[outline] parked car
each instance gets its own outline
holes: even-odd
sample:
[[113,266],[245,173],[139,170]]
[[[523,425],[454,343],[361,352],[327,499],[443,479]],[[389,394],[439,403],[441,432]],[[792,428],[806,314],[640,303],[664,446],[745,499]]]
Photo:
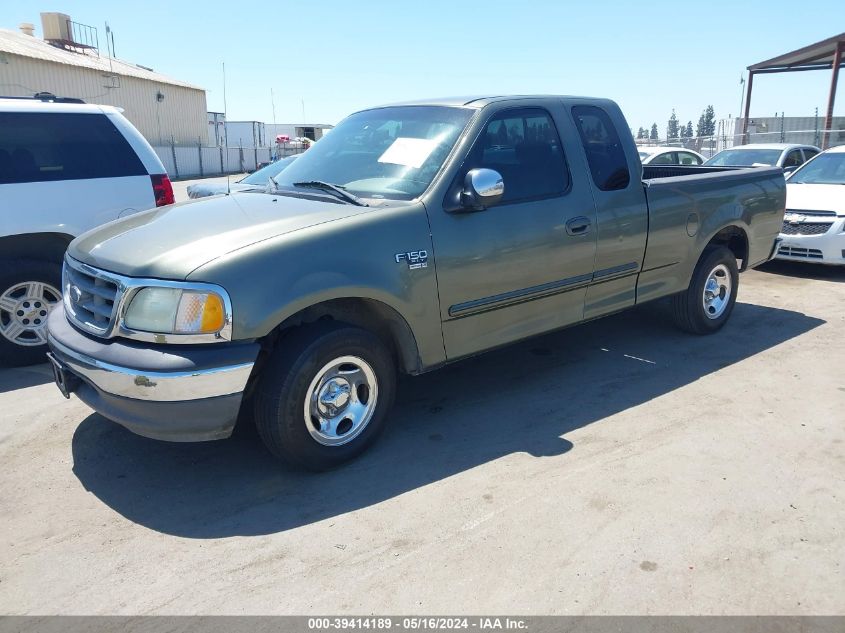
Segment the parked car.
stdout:
[[637,146],[639,156],[643,165],[649,164],[658,165],[701,165],[705,160],[704,156],[695,151],[684,148],[664,146]]
[[41,98],[0,98],[0,291],[0,365],[20,365],[45,361],[47,315],[60,302],[62,259],[67,246],[73,238],[93,227],[143,210],[174,202],[171,183],[161,162],[146,140],[115,108],[50,97]]
[[102,227],[74,240],[65,259],[66,302],[49,317],[49,338],[57,385],[68,397],[72,392],[99,413],[144,436],[177,441],[206,440],[230,436],[243,403],[254,404],[255,423],[266,446],[275,455],[310,469],[326,469],[357,456],[375,440],[387,423],[396,388],[396,371],[418,374],[508,343],[671,295],[676,324],[693,334],[714,334],[729,320],[737,294],[739,272],[771,259],[783,217],[786,184],[779,168],[739,169],[642,165],[625,119],[612,100],[565,97],[492,97],[422,102],[364,110],[350,116],[278,176],[276,188],[188,202]]
[[244,178],[229,184],[217,181],[213,182],[202,182],[187,186],[188,197],[193,199],[234,192],[244,191],[258,187],[266,187],[270,180],[291,164],[299,156],[295,154],[278,160],[257,170]]
[[703,165],[712,166],[777,166],[782,168],[785,173],[790,173],[821,151],[817,146],[778,143],[764,143],[762,144],[749,144],[722,150],[706,161]]
[[782,242],[778,248],[777,258],[788,260],[837,265],[845,265],[845,184],[845,146],[839,146],[821,153],[794,172],[787,180],[787,208],[781,233]]

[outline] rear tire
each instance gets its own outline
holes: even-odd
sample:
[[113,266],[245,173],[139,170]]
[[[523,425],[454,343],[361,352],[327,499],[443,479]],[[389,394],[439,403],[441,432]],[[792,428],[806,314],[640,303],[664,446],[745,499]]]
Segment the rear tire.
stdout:
[[255,423],[260,437],[273,455],[297,466],[316,471],[331,469],[358,456],[374,442],[386,426],[388,413],[393,403],[396,386],[396,369],[392,353],[380,338],[364,329],[333,322],[305,326],[281,340],[264,367],[255,395]]
[[59,264],[40,260],[19,259],[0,261],[0,366],[20,366],[46,362],[47,315],[61,302],[61,268]]
[[739,282],[739,274],[735,255],[728,248],[720,246],[706,249],[695,268],[688,289],[672,297],[672,310],[675,323],[681,330],[701,335],[714,333],[723,327],[731,315],[736,300]]

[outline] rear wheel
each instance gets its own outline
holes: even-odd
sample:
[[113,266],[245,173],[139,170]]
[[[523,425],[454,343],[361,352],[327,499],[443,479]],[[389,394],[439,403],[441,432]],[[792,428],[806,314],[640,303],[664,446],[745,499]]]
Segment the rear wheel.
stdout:
[[61,301],[61,267],[56,263],[34,260],[0,261],[0,347],[0,366],[20,366],[46,361],[47,321],[49,314]]
[[396,381],[394,361],[389,349],[377,336],[363,329],[342,324],[328,323],[304,327],[290,337],[281,339],[278,347],[268,360],[255,395],[255,423],[263,442],[274,455],[296,465],[313,470],[326,470],[356,457],[374,442],[386,425],[387,415],[393,401]]
[[739,281],[739,274],[735,254],[725,247],[714,247],[705,251],[695,268],[688,289],[672,298],[673,314],[676,325],[687,332],[698,334],[708,334],[718,331],[728,320],[735,304]]

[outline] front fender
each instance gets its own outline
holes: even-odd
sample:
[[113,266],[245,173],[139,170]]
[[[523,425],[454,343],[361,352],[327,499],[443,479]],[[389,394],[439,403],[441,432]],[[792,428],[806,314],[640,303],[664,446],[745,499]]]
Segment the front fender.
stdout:
[[[420,204],[407,207],[378,209],[346,219],[327,223],[261,242],[219,258],[197,269],[188,277],[193,281],[213,281],[225,288],[231,297],[233,309],[233,338],[240,340],[263,338],[291,316],[313,305],[337,299],[363,298],[381,302],[396,311],[406,322],[416,340],[422,366],[440,364],[445,358],[440,321],[434,259],[425,208]],[[429,254],[425,267],[412,267],[406,260],[396,261],[396,253],[425,250]]]

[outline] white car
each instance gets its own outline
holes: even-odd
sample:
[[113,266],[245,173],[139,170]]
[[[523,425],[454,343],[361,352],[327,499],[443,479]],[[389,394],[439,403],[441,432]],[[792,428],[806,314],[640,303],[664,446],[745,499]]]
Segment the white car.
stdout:
[[[73,238],[96,226],[136,212],[174,202],[172,187],[162,163],[149,144],[115,107],[85,104],[77,100],[55,98],[51,95],[37,98],[0,98],[0,297],[0,365],[22,365],[46,360],[46,322],[50,310],[60,302],[62,288],[61,265],[66,247]],[[96,288],[76,288],[94,308],[111,309]]]
[[786,173],[790,173],[822,151],[816,146],[781,143],[760,143],[738,146],[720,151],[704,163],[705,166],[777,166],[782,168]]
[[694,166],[701,165],[705,160],[704,156],[694,151],[680,147],[660,146],[638,146],[637,150],[640,158],[643,165],[689,165]]
[[187,187],[188,198],[194,199],[229,193],[233,193],[255,189],[259,187],[266,187],[270,178],[274,178],[298,158],[300,154],[294,154],[271,163],[238,181],[230,183],[222,182],[218,179],[213,182],[201,182]]
[[837,265],[845,265],[845,146],[838,146],[821,153],[794,172],[787,180],[787,200],[780,245],[776,257],[778,259]]

